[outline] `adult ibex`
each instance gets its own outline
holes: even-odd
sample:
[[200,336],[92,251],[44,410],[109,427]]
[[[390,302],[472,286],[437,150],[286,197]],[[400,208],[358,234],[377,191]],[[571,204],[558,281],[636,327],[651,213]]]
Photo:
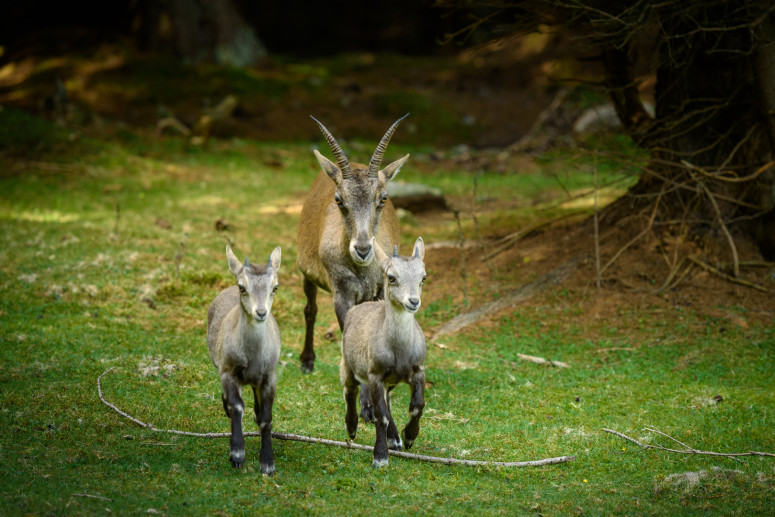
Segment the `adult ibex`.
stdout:
[[[303,276],[303,288],[307,301],[304,311],[306,327],[304,348],[300,356],[302,371],[308,373],[314,370],[314,328],[317,312],[316,298],[318,288],[332,293],[339,327],[343,328],[345,317],[350,308],[363,302],[382,298],[382,274],[375,260],[375,245],[390,250],[399,240],[398,221],[394,208],[387,195],[386,185],[398,172],[408,158],[408,154],[381,169],[381,163],[388,144],[397,126],[408,114],[392,124],[380,141],[368,166],[349,162],[336,140],[323,124],[313,117],[323,134],[338,163],[334,163],[315,150],[315,155],[322,169],[316,178],[302,209],[297,238],[297,264]],[[374,420],[367,389],[364,385],[361,398],[362,416],[366,421]]]

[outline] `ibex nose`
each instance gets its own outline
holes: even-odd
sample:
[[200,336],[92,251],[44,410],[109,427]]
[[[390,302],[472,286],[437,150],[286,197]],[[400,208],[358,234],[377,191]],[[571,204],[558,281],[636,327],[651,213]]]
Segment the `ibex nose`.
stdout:
[[266,319],[267,315],[267,311],[265,310],[256,309],[255,313],[256,319],[260,321],[264,321]]
[[365,260],[369,255],[371,253],[372,247],[370,244],[368,244],[364,246],[358,245],[356,245],[355,248],[356,253],[361,260]]
[[419,307],[421,302],[419,298],[415,297],[410,297],[407,301],[407,307],[411,310],[417,310]]

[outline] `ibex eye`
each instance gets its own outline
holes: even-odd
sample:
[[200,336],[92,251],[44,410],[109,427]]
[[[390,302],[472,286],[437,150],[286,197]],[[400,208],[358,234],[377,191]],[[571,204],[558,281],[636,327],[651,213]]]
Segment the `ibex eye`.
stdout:
[[335,201],[337,205],[341,206],[342,204],[342,200],[339,194],[337,193],[335,193]]
[[397,280],[396,281],[396,277],[392,275],[388,275],[388,280],[390,284],[395,284]]
[[273,294],[277,292],[278,288],[278,286],[274,286],[272,292]]
[[244,286],[242,285],[238,285],[240,293],[243,294],[247,293],[246,292],[246,290]]

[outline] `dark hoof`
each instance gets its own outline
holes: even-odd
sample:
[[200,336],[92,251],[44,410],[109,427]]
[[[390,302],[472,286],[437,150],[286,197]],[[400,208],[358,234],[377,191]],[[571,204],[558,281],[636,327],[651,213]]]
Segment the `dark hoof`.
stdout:
[[273,462],[272,464],[267,465],[261,464],[260,468],[261,474],[263,474],[269,476],[273,476],[276,472],[275,466]]
[[414,440],[407,440],[405,430],[402,430],[401,437],[402,435],[403,445],[404,447],[407,451],[412,447]]
[[245,455],[244,450],[240,451],[232,451],[230,455],[230,462],[234,468],[240,468],[243,466],[245,459]]
[[373,406],[364,406],[361,411],[360,416],[362,420],[366,423],[374,423],[375,421],[374,410]]
[[302,374],[309,374],[313,373],[314,369],[314,362],[302,362],[300,367]]

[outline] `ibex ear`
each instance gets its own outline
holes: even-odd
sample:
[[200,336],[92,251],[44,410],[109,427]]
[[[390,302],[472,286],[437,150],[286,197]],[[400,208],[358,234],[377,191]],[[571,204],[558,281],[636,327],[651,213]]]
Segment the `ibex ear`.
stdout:
[[342,178],[342,174],[340,168],[334,163],[321,154],[317,149],[313,151],[321,167],[338,186]]
[[228,244],[226,247],[226,254],[230,270],[236,277],[242,270],[242,265],[233,252]]
[[276,271],[280,268],[281,262],[281,247],[277,246],[273,251],[268,261],[268,265]]
[[384,270],[389,258],[385,253],[381,246],[377,243],[375,238],[372,238],[372,245],[375,251],[375,257],[380,268]]
[[391,163],[384,168],[378,173],[384,176],[384,181],[389,181],[398,173],[400,169],[408,159],[410,155],[406,154],[405,156]]
[[424,242],[422,238],[418,237],[414,246],[413,256],[422,260],[424,259],[425,251]]

